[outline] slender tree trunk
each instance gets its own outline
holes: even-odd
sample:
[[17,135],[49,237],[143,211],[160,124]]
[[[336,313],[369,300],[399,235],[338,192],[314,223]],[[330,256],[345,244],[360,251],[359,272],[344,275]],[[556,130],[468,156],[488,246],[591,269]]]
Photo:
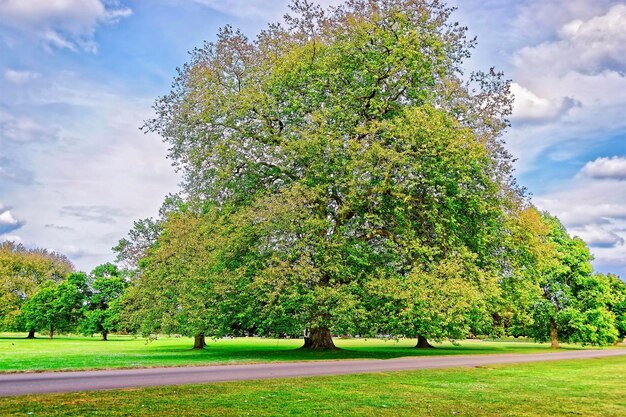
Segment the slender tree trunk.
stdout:
[[204,334],[199,334],[194,337],[194,349],[204,349],[206,345],[206,341],[205,336]]
[[100,334],[102,334],[102,341],[107,341],[108,339],[108,332],[106,331],[104,331]]
[[54,328],[51,324],[49,331],[49,338],[52,339],[54,335]]
[[313,328],[309,333],[308,338],[305,334],[304,343],[301,349],[337,349],[333,342],[331,332],[326,328]]
[[415,348],[424,349],[430,349],[435,348],[428,341],[426,337],[422,335],[418,334],[417,337],[417,343],[415,347]]
[[30,329],[27,337],[25,338],[30,339],[34,339],[35,337],[35,332],[37,332],[33,329]]
[[550,326],[551,344],[551,348],[554,349],[559,349],[559,344],[557,327],[556,322],[554,318],[550,318]]

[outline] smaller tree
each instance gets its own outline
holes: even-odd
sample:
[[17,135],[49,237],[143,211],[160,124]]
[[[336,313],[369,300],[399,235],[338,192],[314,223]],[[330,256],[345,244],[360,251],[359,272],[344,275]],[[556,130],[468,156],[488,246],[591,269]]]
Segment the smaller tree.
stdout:
[[615,323],[618,333],[619,340],[624,340],[626,337],[626,283],[617,276],[612,274],[607,274],[606,277],[609,283],[611,290],[611,299],[609,305],[609,309],[615,316]]
[[121,310],[120,297],[124,294],[127,284],[122,272],[114,265],[110,263],[106,263],[95,268],[91,273],[91,290],[88,295],[87,303],[84,309],[84,316],[81,322],[81,329],[84,334],[88,334],[101,333],[103,342],[108,340],[108,334],[118,329],[120,322],[120,316]]
[[[521,333],[529,335],[539,341],[551,341],[552,348],[558,348],[560,342],[577,342],[585,344],[604,345],[612,343],[618,338],[615,315],[610,309],[612,298],[611,285],[605,276],[592,274],[591,255],[585,243],[577,237],[570,237],[565,228],[558,219],[546,213],[542,213],[540,219],[544,227],[536,227],[532,230],[537,233],[538,239],[528,239],[519,245],[543,245],[543,249],[531,249],[538,253],[543,253],[542,257],[537,258],[533,266],[525,269],[525,273],[531,273],[527,282],[539,288],[536,298],[530,300],[525,307],[530,310],[529,320],[521,326]],[[514,288],[509,285],[508,290]]]
[[182,206],[180,212],[171,212],[162,225],[162,230],[157,240],[146,252],[139,264],[140,269],[124,297],[124,320],[129,328],[145,336],[163,333],[175,333],[194,337],[194,349],[201,349],[205,347],[205,336],[222,336],[229,330],[227,319],[231,313],[225,300],[230,292],[225,282],[226,276],[221,265],[221,252],[223,248],[223,230],[220,230],[220,219],[217,211],[207,208],[205,213],[195,213]]
[[58,284],[52,281],[48,281],[41,285],[37,293],[26,301],[21,311],[21,320],[28,329],[47,330],[51,339],[55,332],[67,332],[75,329],[82,316],[82,312],[87,293],[87,276],[83,273],[71,273],[65,280]]

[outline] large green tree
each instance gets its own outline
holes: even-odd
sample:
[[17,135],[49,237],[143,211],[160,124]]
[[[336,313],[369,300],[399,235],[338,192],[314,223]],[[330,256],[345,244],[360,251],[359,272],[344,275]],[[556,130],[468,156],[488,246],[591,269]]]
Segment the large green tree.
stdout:
[[29,332],[28,337],[33,339],[35,335],[35,328],[29,327],[19,320],[21,308],[28,299],[35,294],[40,286],[46,281],[60,282],[68,274],[73,271],[73,265],[65,256],[55,252],[50,252],[44,249],[29,249],[20,244],[9,242],[2,242],[0,246],[0,329],[5,330],[20,331],[24,330]]
[[[293,1],[285,25],[272,24],[253,42],[228,26],[220,31],[217,42],[192,51],[192,60],[181,69],[171,93],[156,102],[157,118],[146,123],[146,129],[160,133],[170,146],[170,157],[184,175],[184,189],[189,199],[215,208],[233,226],[224,232],[230,240],[222,245],[241,255],[239,262],[208,263],[219,267],[242,297],[254,303],[255,316],[238,304],[247,325],[257,333],[296,333],[308,329],[305,347],[333,348],[331,333],[369,334],[380,331],[435,337],[459,337],[466,333],[472,312],[481,307],[482,297],[468,297],[459,318],[454,305],[460,296],[452,284],[438,298],[442,330],[419,328],[413,316],[425,321],[434,316],[412,301],[426,297],[425,288],[447,283],[450,277],[441,271],[455,271],[453,279],[462,281],[465,296],[494,288],[505,218],[522,197],[511,175],[510,156],[503,150],[500,134],[506,126],[511,100],[507,82],[493,70],[473,75],[464,83],[460,68],[474,43],[466,38],[466,29],[449,20],[451,10],[441,3],[418,0],[351,0],[328,12],[306,1]],[[194,305],[201,311],[213,297],[210,289],[204,299],[200,295],[209,273],[191,274],[174,253],[166,276],[153,267],[156,253],[149,250],[142,279],[192,286],[186,293],[199,293]],[[381,294],[402,287],[408,298],[404,309],[392,312],[405,317],[382,329],[371,319],[386,299]],[[163,251],[166,239],[161,235],[152,247]]]

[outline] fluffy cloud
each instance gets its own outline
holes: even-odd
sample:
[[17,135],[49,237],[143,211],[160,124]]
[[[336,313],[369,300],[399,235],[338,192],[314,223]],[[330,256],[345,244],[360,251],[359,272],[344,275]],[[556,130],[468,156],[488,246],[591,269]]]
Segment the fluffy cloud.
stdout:
[[100,0],[2,0],[0,4],[0,25],[10,28],[21,35],[32,36],[50,46],[75,50],[81,49],[95,52],[96,46],[92,39],[98,24],[115,22],[122,18],[129,16],[132,12],[129,8],[121,7],[115,2]]
[[5,207],[0,204],[0,235],[4,235],[12,232],[20,228],[24,225],[24,222],[16,219],[9,208]]
[[[583,142],[586,147],[626,129],[626,120],[623,115],[626,102],[626,42],[626,5],[620,4],[611,5],[609,1],[583,2],[577,0],[565,2],[560,0],[540,1],[531,0],[526,6],[522,6],[517,24],[534,15],[538,22],[547,22],[542,27],[550,32],[543,32],[538,44],[520,47],[513,53],[511,59],[514,66],[513,77],[517,82],[511,87],[516,99],[512,120],[513,126],[507,137],[510,151],[519,159],[518,167],[522,173],[535,167],[536,158],[549,148],[567,148],[570,157],[578,156],[572,149]],[[527,22],[520,26],[530,30],[532,25]]]
[[625,243],[626,233],[626,189],[621,182],[608,180],[596,179],[578,175],[576,177],[559,185],[558,190],[535,196],[534,201],[540,210],[546,210],[560,218],[571,234],[580,236],[591,248],[595,259],[594,264],[597,270],[604,272],[614,272],[626,278],[626,247]]
[[568,112],[572,108],[581,106],[580,102],[569,97],[565,97],[560,99],[550,99],[541,97],[524,87],[516,83],[511,83],[511,91],[515,98],[512,118],[519,121],[544,121],[557,119]]
[[570,230],[572,234],[576,235],[583,239],[591,248],[613,248],[624,245],[625,241],[623,238],[613,231],[605,229],[604,227],[596,225],[587,225],[582,228]]
[[[564,25],[574,20],[579,19],[587,20],[604,13],[613,5],[618,4],[620,0],[525,0],[516,4],[516,14],[512,28],[515,36],[524,40],[528,43],[533,43],[552,37],[554,30],[560,28]],[[507,7],[509,14],[512,8]],[[480,3],[478,7],[483,6]]]
[[558,33],[559,37],[558,41],[548,41],[535,46],[526,47],[517,52],[514,58],[514,62],[518,67],[525,66],[541,73],[551,73],[564,74],[571,70],[583,73],[592,74],[607,70],[613,70],[622,74],[626,69],[626,13],[626,5],[619,4],[612,7],[606,14],[594,17],[587,20],[577,19],[562,26]]
[[583,175],[591,178],[602,179],[609,179],[626,180],[626,158],[615,156],[613,157],[602,157],[587,163],[581,171],[581,175]]

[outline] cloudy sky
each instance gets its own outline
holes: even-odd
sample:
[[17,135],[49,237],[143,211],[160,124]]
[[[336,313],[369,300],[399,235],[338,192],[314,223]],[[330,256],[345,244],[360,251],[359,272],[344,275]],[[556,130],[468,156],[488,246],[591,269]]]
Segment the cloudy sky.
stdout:
[[[44,247],[66,253],[79,268],[87,270],[114,257],[110,248],[127,233],[134,220],[155,215],[166,193],[176,192],[178,179],[165,156],[167,151],[158,137],[142,134],[138,129],[151,114],[151,104],[157,96],[167,93],[176,68],[187,60],[187,51],[214,37],[218,27],[230,23],[253,36],[269,21],[277,20],[286,10],[287,0],[0,0],[0,240],[16,240],[28,246]],[[454,16],[478,37],[478,47],[467,65],[468,70],[498,67],[512,79],[516,101],[512,127],[506,135],[509,150],[517,157],[517,178],[532,192],[534,204],[559,216],[572,233],[583,238],[593,250],[596,270],[626,275],[626,2],[609,0],[456,0],[457,11]],[[322,0],[324,6],[340,0]]]

